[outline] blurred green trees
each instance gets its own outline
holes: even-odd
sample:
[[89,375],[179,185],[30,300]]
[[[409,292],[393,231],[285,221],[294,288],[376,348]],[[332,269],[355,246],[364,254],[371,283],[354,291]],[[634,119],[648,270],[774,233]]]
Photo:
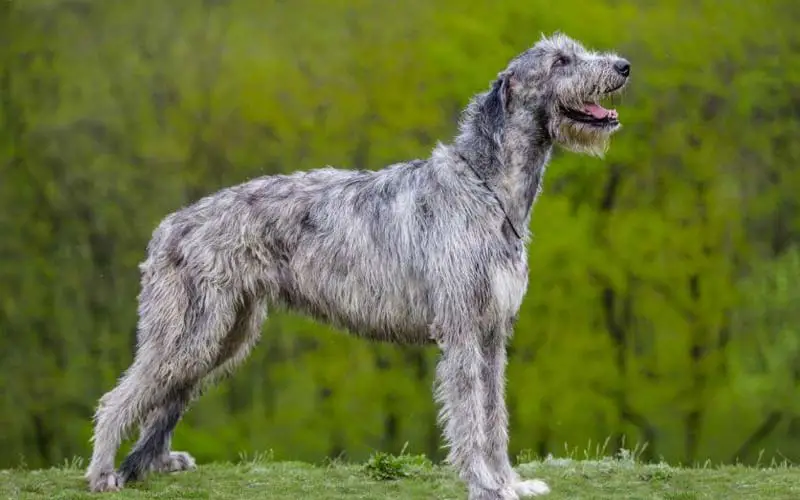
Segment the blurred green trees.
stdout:
[[[675,462],[756,460],[760,452],[800,459],[800,168],[800,9],[790,0],[756,2],[595,0],[528,1],[230,0],[180,1],[13,0],[0,5],[0,466],[51,464],[88,451],[93,406],[132,359],[139,263],[151,231],[163,216],[209,192],[260,175],[330,165],[374,169],[395,161],[427,156],[436,141],[452,138],[460,109],[516,54],[545,34],[559,29],[594,48],[617,50],[633,62],[633,83],[618,108],[624,124],[605,161],[558,152],[552,163],[534,213],[529,290],[512,345],[508,390],[512,422],[512,453],[528,447],[542,454],[611,439],[611,446],[648,441],[646,456]],[[397,452],[407,440],[411,450],[442,457],[430,390],[436,351],[365,343],[297,316],[275,313],[265,326],[262,344],[235,377],[203,397],[180,424],[174,446],[191,450],[201,461],[236,458],[237,453],[273,449],[277,458],[312,460],[343,453],[360,460],[375,448]]]

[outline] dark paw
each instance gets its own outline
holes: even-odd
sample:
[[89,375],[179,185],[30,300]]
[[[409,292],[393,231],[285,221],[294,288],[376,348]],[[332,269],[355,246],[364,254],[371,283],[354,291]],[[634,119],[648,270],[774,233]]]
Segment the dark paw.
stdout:
[[184,452],[172,451],[160,461],[156,468],[157,471],[162,472],[175,472],[188,470],[192,470],[196,468],[196,462],[190,454]]

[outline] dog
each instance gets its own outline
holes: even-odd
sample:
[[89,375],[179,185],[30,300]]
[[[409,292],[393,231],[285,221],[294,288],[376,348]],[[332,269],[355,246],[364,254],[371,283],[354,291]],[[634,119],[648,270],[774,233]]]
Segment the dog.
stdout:
[[[141,270],[136,354],[115,388],[101,398],[95,415],[92,459],[86,474],[91,491],[113,491],[151,471],[179,471],[196,467],[189,453],[170,451],[171,436],[185,409],[205,385],[231,373],[258,341],[269,307],[286,307],[368,339],[406,344],[435,344],[441,351],[436,372],[435,397],[450,462],[465,483],[471,500],[503,500],[548,493],[549,487],[540,480],[522,480],[513,469],[508,456],[508,416],[504,400],[506,350],[528,283],[527,249],[529,221],[553,147],[601,157],[620,124],[617,112],[603,107],[600,100],[621,90],[629,82],[630,62],[612,53],[594,53],[566,35],[555,33],[514,58],[485,91],[475,96],[464,111],[453,143],[436,145],[428,159],[394,164],[377,171],[354,171],[328,167],[285,175],[264,176],[219,191],[165,217],[153,233]],[[135,424],[141,425],[140,438],[117,472],[113,464],[120,444]]]

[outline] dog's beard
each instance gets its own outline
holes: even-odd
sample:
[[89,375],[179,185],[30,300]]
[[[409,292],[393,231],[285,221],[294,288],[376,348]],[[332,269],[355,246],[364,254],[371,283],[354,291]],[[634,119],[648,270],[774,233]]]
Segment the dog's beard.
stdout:
[[574,152],[602,158],[607,151],[610,143],[610,136],[620,127],[599,127],[594,125],[578,122],[565,117],[559,117],[551,128],[551,133],[556,143],[568,150]]

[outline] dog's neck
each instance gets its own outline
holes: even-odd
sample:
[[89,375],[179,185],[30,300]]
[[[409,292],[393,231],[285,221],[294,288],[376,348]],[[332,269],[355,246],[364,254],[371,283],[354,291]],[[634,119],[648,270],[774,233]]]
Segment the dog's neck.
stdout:
[[477,100],[470,105],[461,124],[461,132],[456,138],[454,145],[455,150],[498,197],[511,223],[520,234],[527,234],[532,207],[541,189],[543,176],[551,154],[553,142],[547,129],[547,116],[533,116],[529,114],[512,115],[506,118],[500,130],[493,126],[480,111],[481,101]]

